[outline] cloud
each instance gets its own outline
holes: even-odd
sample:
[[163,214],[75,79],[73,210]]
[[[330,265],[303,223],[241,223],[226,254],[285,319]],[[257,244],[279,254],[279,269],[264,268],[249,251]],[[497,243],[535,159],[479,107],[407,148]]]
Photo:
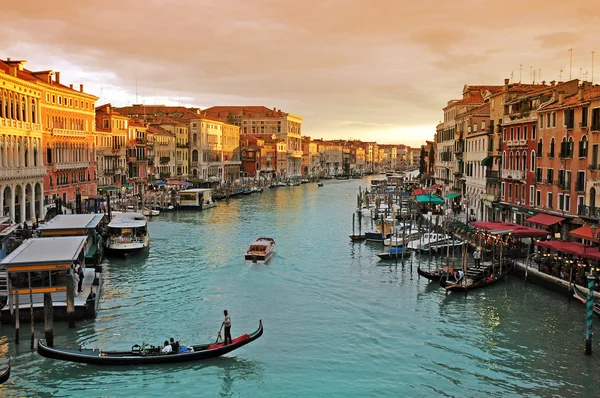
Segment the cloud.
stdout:
[[[563,51],[574,48],[573,70],[590,69],[588,53],[594,49],[596,27],[600,18],[595,2],[587,1],[570,4],[557,0],[524,3],[518,0],[492,1],[418,2],[403,0],[306,0],[301,2],[266,0],[172,0],[105,0],[101,2],[20,0],[3,10],[0,27],[0,47],[5,49],[5,57],[28,59],[28,68],[61,70],[64,82],[85,83],[86,90],[121,106],[137,101],[182,103],[205,107],[224,104],[273,106],[304,117],[304,133],[314,137],[343,137],[350,129],[355,137],[361,132],[370,139],[397,137],[398,141],[430,138],[448,100],[459,97],[464,84],[499,84],[522,64],[526,75],[529,67],[543,69],[543,76],[555,76],[569,66]],[[352,121],[349,126],[336,121]]]

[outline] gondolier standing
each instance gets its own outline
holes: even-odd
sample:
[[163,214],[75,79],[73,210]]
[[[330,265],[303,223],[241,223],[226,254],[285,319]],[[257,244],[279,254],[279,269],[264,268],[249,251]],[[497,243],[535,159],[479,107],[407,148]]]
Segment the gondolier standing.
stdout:
[[230,344],[232,343],[231,332],[231,320],[227,310],[224,310],[224,315],[225,317],[222,325],[224,326],[224,345]]

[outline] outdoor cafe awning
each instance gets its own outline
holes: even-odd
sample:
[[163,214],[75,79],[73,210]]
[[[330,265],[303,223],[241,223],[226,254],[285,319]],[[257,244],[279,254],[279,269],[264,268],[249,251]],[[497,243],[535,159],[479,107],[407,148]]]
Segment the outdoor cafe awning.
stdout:
[[595,232],[595,236],[592,236],[592,229],[590,225],[585,225],[581,227],[580,227],[569,232],[570,236],[577,238],[598,242],[599,238],[600,228],[597,228],[597,231]]
[[489,231],[492,234],[502,235],[503,234],[512,234],[516,238],[529,238],[544,237],[547,235],[547,231],[539,229],[527,227],[518,224],[498,222],[472,222],[471,226]]
[[584,257],[585,255],[593,253],[598,253],[599,249],[600,248],[596,247],[585,245],[579,242],[562,241],[554,240],[544,241],[536,242],[536,245],[547,248],[551,250],[565,253]]
[[444,196],[448,199],[454,199],[460,196],[461,196],[461,195],[455,192],[451,192],[447,194]]
[[436,195],[433,195],[425,194],[423,195],[418,195],[416,198],[417,202],[421,203],[422,204],[443,204],[445,203],[443,199]]
[[415,189],[413,192],[414,195],[416,196],[423,195],[429,193],[426,190],[422,189]]
[[528,218],[526,221],[546,226],[551,226],[565,220],[565,218],[547,214],[540,213],[536,215]]

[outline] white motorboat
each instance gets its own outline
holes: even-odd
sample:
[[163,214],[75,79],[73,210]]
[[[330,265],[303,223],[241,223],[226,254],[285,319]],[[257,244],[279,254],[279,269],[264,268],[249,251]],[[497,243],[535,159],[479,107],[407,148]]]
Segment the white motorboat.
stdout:
[[407,249],[419,251],[428,251],[431,245],[431,250],[437,250],[442,247],[446,247],[442,245],[454,239],[450,235],[437,233],[425,233],[422,237],[417,240],[413,240],[406,245]]
[[245,260],[254,263],[267,263],[273,255],[274,253],[275,242],[273,238],[260,237],[249,246],[245,255]]
[[150,238],[147,227],[147,217],[140,213],[128,212],[116,214],[108,225],[108,236],[106,242],[106,247],[107,251],[117,254],[127,254],[133,252],[140,251],[149,247],[150,242]]
[[402,247],[406,243],[408,248],[408,244],[412,241],[414,241],[420,237],[421,233],[416,229],[412,229],[404,231],[398,231],[398,233],[394,235],[389,238],[384,240],[384,246]]
[[142,210],[142,214],[146,216],[157,216],[160,214],[160,210],[154,209],[145,208]]

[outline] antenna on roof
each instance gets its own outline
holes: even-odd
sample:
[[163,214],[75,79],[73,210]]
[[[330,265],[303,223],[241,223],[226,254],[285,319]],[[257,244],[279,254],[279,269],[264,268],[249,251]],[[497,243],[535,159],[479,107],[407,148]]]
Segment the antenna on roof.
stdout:
[[541,82],[541,68],[539,68],[538,71],[538,81]]
[[512,84],[513,80],[514,71],[511,71],[511,74],[510,81]]
[[593,51],[591,52],[592,58],[592,65],[591,80],[592,86],[594,83],[594,57],[595,51]]
[[532,84],[535,84],[536,80],[536,72],[537,71],[533,70],[533,79]]
[[519,79],[519,83],[521,83],[522,77],[522,64],[520,64],[519,72],[520,74]]
[[572,76],[572,49],[573,48],[569,49],[570,55],[570,67],[569,76],[569,80],[571,80]]
[[560,83],[562,80],[562,74],[563,70],[561,69],[560,68],[559,81]]
[[532,75],[533,70],[533,66],[530,66],[530,83],[532,83],[534,79],[532,81],[532,77],[533,73]]

